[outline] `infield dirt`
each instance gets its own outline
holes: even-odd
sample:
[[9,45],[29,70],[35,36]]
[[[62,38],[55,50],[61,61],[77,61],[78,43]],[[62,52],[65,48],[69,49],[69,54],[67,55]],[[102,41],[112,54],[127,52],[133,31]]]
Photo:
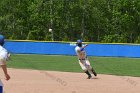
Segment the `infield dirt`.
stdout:
[[98,74],[98,75],[95,79],[94,75],[92,79],[85,79],[88,77],[83,73],[76,73],[66,72],[48,71],[31,70],[27,69],[14,69],[10,68],[8,69],[10,76],[11,74],[11,79],[8,81],[4,80],[4,76],[2,70],[0,70],[0,77],[4,85],[4,93],[140,93],[140,78],[138,77],[120,76],[106,75]]

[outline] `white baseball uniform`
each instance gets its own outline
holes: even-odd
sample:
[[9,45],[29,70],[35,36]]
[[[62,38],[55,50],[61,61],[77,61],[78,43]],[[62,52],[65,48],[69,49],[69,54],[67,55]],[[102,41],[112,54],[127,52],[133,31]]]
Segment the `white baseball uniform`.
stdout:
[[8,60],[8,51],[0,45],[0,65],[5,65],[6,63],[7,58]]
[[81,50],[82,47],[76,46],[75,49],[75,51],[78,57],[79,63],[81,67],[84,71],[88,70],[92,68],[90,65],[90,63],[87,57],[85,49],[83,49]]

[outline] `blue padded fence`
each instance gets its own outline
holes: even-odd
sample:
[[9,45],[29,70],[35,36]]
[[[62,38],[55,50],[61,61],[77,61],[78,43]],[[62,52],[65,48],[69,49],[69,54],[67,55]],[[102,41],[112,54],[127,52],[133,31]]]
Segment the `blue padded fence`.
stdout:
[[[22,54],[40,54],[57,55],[75,55],[75,45],[73,44],[68,43],[52,42],[29,42],[13,41],[6,41],[5,46],[6,49],[13,53]],[[121,57],[140,57],[140,45],[124,44],[89,44],[89,46],[87,46],[86,51],[87,51],[87,55],[92,56],[104,56]]]
[[76,54],[74,52],[74,47],[70,47],[70,44],[69,43],[65,43],[49,42],[16,42],[18,41],[14,42],[8,41],[5,43],[5,48],[9,51],[13,53],[22,54],[50,54],[54,55],[52,54],[57,55],[72,55]]

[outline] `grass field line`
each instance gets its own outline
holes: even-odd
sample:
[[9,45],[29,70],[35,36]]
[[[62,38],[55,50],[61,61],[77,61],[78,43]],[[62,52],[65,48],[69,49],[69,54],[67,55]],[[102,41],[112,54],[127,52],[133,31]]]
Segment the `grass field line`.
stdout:
[[[11,56],[12,61],[11,59],[8,63],[8,67],[13,68],[18,68],[23,69],[21,68],[28,69],[46,70],[52,71],[56,71],[71,72],[82,72],[81,68],[80,67],[76,56],[71,56],[53,55],[44,55],[26,54],[16,54]],[[113,75],[128,76],[133,76],[140,77],[140,72],[139,74],[140,68],[140,59],[136,58],[124,58],[104,57],[95,57],[91,56],[90,55],[89,60],[91,63],[91,64],[99,74],[109,74]]]

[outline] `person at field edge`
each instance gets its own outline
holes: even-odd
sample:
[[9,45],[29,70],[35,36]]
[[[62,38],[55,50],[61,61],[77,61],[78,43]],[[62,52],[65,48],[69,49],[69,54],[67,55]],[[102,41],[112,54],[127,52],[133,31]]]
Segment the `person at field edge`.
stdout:
[[80,65],[82,69],[88,76],[87,80],[88,79],[91,79],[92,77],[91,73],[89,72],[91,72],[95,75],[93,76],[97,76],[97,74],[90,64],[90,63],[87,57],[85,49],[87,45],[88,46],[87,44],[83,45],[82,44],[82,40],[77,40],[77,44],[76,42],[77,46],[75,47],[75,51],[77,55],[79,62]]
[[10,78],[9,74],[8,74],[6,62],[10,56],[10,55],[7,50],[3,47],[5,41],[4,40],[4,36],[2,35],[0,35],[0,66],[1,66],[6,78],[6,80],[9,80]]

